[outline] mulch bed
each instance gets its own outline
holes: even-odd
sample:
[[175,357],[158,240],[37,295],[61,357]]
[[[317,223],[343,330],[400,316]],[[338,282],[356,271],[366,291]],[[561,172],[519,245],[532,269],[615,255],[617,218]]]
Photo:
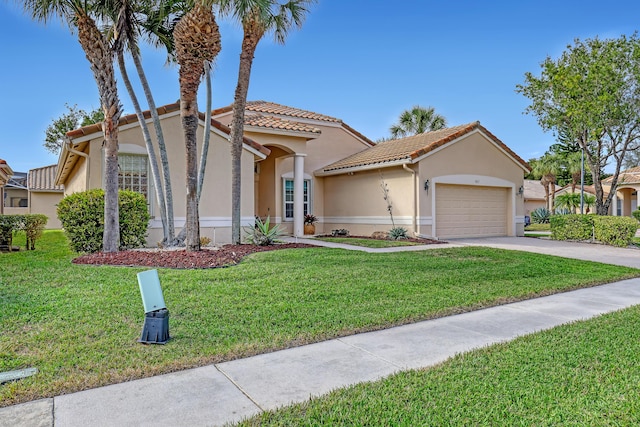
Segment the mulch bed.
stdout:
[[72,260],[73,264],[105,265],[124,266],[153,267],[184,269],[195,269],[224,267],[234,265],[240,262],[243,258],[251,253],[293,248],[307,248],[316,246],[306,244],[288,243],[268,246],[242,245],[225,245],[218,249],[203,248],[200,252],[188,252],[183,249],[171,249],[129,250],[112,253],[96,253],[83,255]]

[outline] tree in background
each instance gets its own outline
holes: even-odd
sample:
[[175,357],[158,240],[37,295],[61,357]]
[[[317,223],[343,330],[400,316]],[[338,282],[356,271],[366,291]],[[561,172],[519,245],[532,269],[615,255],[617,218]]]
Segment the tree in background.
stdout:
[[309,7],[316,0],[288,0],[282,3],[277,0],[223,0],[222,9],[225,13],[230,14],[241,23],[243,30],[243,38],[239,66],[237,85],[235,90],[231,124],[231,128],[232,196],[232,243],[239,244],[241,240],[241,159],[244,131],[244,116],[252,66],[255,52],[258,44],[265,34],[273,32],[276,42],[283,44],[290,30],[294,27],[301,28]]
[[447,124],[445,117],[435,112],[434,106],[425,108],[417,105],[410,110],[405,110],[400,116],[397,123],[390,127],[390,132],[393,139],[396,139],[419,134],[430,131],[446,128]]
[[[548,56],[541,65],[542,70],[539,78],[531,73],[525,73],[525,84],[517,86],[517,91],[530,99],[531,103],[525,112],[535,115],[542,129],[557,134],[564,132],[570,140],[575,141],[585,153],[585,160],[589,166],[596,192],[596,213],[606,216],[618,183],[618,176],[628,154],[638,149],[640,138],[640,41],[635,33],[630,37],[623,36],[617,39],[588,39],[582,42],[578,39],[555,61]],[[614,168],[610,192],[606,198],[602,187],[602,172],[610,163]]]
[[43,144],[46,150],[54,154],[58,155],[65,142],[66,133],[77,128],[93,124],[102,122],[104,118],[104,113],[102,109],[96,109],[88,112],[79,108],[75,105],[64,104],[68,111],[52,121],[45,131],[45,141]]
[[551,212],[553,212],[554,208],[556,177],[561,169],[561,165],[557,156],[550,153],[546,153],[540,158],[529,164],[532,168],[532,173],[537,176],[541,176],[540,181],[545,190],[545,200],[547,204],[547,209]]

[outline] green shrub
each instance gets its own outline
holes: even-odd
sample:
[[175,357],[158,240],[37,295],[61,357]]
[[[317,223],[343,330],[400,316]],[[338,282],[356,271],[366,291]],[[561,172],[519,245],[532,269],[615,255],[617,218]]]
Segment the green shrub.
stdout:
[[531,220],[533,223],[540,224],[549,223],[550,215],[550,213],[548,209],[541,207],[542,208],[538,208],[531,212]]
[[632,214],[635,219],[639,221],[640,221],[640,209],[633,211]]
[[551,238],[555,240],[589,240],[593,238],[593,215],[567,214],[565,215],[555,215],[550,218],[551,232]]
[[402,227],[396,227],[391,229],[388,233],[388,238],[391,240],[396,240],[407,239],[408,237],[407,233],[408,233],[407,229],[406,229]]
[[26,250],[35,250],[35,242],[42,234],[42,232],[48,220],[47,216],[40,214],[22,214],[20,215],[0,215],[0,245],[12,246],[13,237],[17,232],[24,231],[26,235]]
[[[74,193],[66,197],[58,204],[57,213],[71,246],[74,251],[91,253],[101,251],[103,243],[104,217],[104,191],[100,189],[94,189],[83,192]],[[120,248],[123,249],[144,246],[148,223],[150,219],[146,202],[141,194],[130,191],[119,191]]]
[[247,242],[259,246],[264,246],[273,245],[277,239],[284,234],[284,230],[281,229],[279,225],[270,228],[270,218],[268,215],[264,222],[258,217],[256,217],[254,227],[250,228],[249,227],[245,228],[246,237],[245,238]]
[[35,241],[42,236],[43,231],[46,224],[48,220],[48,217],[42,214],[30,214],[26,215],[23,215],[23,221],[22,228],[26,235],[26,250],[35,250]]
[[603,243],[614,246],[623,247],[629,246],[631,244],[639,225],[637,220],[629,217],[599,216],[594,216],[594,233],[595,239]]

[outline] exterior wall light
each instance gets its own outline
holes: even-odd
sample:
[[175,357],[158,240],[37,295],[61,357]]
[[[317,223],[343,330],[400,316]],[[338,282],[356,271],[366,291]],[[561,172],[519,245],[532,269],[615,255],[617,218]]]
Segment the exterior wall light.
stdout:
[[523,196],[524,191],[524,187],[522,186],[520,186],[518,190],[518,194],[521,196]]
[[429,179],[427,179],[426,181],[425,179],[424,186],[424,190],[428,193],[429,188],[430,184]]

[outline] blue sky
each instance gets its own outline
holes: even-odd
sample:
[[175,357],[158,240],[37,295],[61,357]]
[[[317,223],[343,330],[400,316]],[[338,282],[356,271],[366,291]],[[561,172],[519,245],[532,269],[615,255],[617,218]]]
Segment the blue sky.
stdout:
[[[270,38],[263,40],[256,52],[248,100],[266,100],[337,117],[373,140],[388,136],[388,130],[402,111],[415,105],[432,106],[453,126],[477,120],[526,160],[542,155],[554,141],[553,135],[541,131],[534,117],[524,113],[528,100],[514,91],[527,71],[539,74],[540,64],[548,55],[555,59],[576,38],[614,38],[637,31],[640,2],[623,0],[606,2],[585,0],[493,1],[452,1],[402,0],[395,2],[376,0],[321,0],[312,9],[302,29],[292,33],[284,46],[273,43]],[[46,25],[32,21],[15,3],[0,2],[0,39],[4,41],[0,58],[0,156],[17,172],[56,163],[58,159],[42,147],[45,130],[52,120],[66,112],[65,103],[89,110],[99,107],[98,94],[87,62],[76,38],[63,23],[54,20]],[[213,84],[214,108],[231,104],[235,87],[242,30],[236,24],[221,20],[222,50],[215,67]],[[143,61],[158,106],[173,103],[179,99],[177,67],[166,67],[162,52],[144,48]],[[121,86],[120,97],[126,113],[134,113],[127,94]]]

